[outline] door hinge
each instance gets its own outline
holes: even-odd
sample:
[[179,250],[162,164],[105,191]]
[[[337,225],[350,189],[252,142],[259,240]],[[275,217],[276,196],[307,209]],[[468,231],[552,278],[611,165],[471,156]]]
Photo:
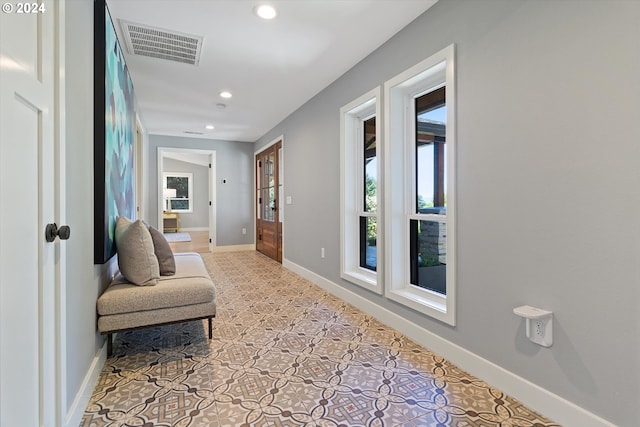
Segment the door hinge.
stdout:
[[210,243],[212,243],[212,239],[210,237],[209,242]]
[[262,203],[262,199],[260,196],[258,203],[261,204]]
[[260,161],[258,161],[258,167],[262,167],[262,162]]
[[209,164],[209,169],[213,168],[212,167],[212,165],[210,162]]
[[212,206],[212,202],[210,200],[209,202],[209,206]]

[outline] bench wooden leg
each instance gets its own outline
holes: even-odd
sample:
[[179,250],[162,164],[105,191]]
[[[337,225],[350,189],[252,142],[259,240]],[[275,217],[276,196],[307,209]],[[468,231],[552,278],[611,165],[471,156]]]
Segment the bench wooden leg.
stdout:
[[209,339],[212,339],[212,322],[213,318],[211,317],[209,317],[208,320],[208,325]]

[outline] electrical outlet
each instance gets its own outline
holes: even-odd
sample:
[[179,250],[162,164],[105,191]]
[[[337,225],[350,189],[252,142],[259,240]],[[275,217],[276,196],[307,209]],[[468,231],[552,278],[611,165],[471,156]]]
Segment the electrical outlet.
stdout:
[[325,248],[323,248],[325,247],[321,248],[321,258],[325,258]]
[[247,231],[246,228],[242,228],[242,234],[245,235],[246,235]]
[[552,331],[553,321],[553,311],[544,310],[526,305],[514,308],[514,314],[522,317],[525,319],[526,329],[526,335],[532,342],[549,348],[553,342],[553,335]]
[[542,320],[533,320],[534,330],[533,332],[535,336],[542,338],[544,338],[545,332],[545,327],[544,323],[546,323]]
[[551,316],[539,319],[526,319],[530,323],[528,332],[528,337],[532,342],[536,343],[545,347],[550,347],[553,341],[552,332],[552,319]]

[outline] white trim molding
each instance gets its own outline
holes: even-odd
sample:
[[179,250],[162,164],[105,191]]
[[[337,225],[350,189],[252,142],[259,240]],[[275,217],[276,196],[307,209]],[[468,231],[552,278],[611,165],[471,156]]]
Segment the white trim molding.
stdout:
[[107,352],[106,347],[106,340],[94,358],[84,378],[79,390],[70,406],[65,418],[64,423],[65,427],[74,427],[79,426],[94,390],[96,384],[106,360],[106,356]]
[[[454,68],[455,48],[452,44],[384,83],[385,112],[384,139],[384,193],[386,199],[384,205],[385,265],[385,296],[390,299],[455,327],[456,275],[455,174],[456,145],[455,130],[455,72]],[[416,99],[442,87],[446,87],[446,173],[444,186],[446,193],[446,214],[419,214],[416,197],[417,158]],[[412,235],[410,228],[412,221],[420,223],[432,222],[445,224],[446,259],[445,263],[446,290],[442,293],[419,287],[412,278],[411,267],[419,268],[418,256],[412,259],[411,245]]]
[[[379,294],[383,293],[382,282],[379,278],[383,277],[383,243],[381,214],[382,208],[382,163],[380,158],[382,138],[382,116],[381,87],[377,87],[340,108],[340,224],[340,274],[343,279]],[[377,171],[376,212],[364,212],[364,185],[363,178],[365,174],[364,143],[364,122],[372,117],[376,117],[376,147]],[[360,258],[361,254],[360,219],[364,216],[376,217],[377,225],[377,235],[376,239],[377,259],[376,272],[361,266]]]
[[157,221],[158,229],[162,229],[164,206],[165,201],[162,196],[163,192],[163,159],[170,153],[208,155],[208,161],[210,165],[208,182],[211,205],[209,209],[209,237],[211,241],[209,247],[212,251],[217,242],[217,186],[216,182],[217,178],[217,159],[216,150],[206,150],[182,148],[170,147],[157,147],[157,158],[156,162],[157,174],[156,188],[157,200]]

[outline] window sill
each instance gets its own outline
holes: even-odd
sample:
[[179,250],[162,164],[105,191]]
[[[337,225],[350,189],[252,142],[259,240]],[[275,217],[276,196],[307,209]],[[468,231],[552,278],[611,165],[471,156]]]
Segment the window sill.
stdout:
[[447,298],[436,293],[424,290],[412,285],[402,289],[392,289],[387,292],[388,298],[417,311],[455,327],[455,317],[452,309],[447,310]]
[[369,290],[378,294],[382,294],[382,290],[378,283],[377,278],[377,274],[374,272],[365,271],[363,268],[358,270],[349,271],[341,273],[341,277],[345,280]]

